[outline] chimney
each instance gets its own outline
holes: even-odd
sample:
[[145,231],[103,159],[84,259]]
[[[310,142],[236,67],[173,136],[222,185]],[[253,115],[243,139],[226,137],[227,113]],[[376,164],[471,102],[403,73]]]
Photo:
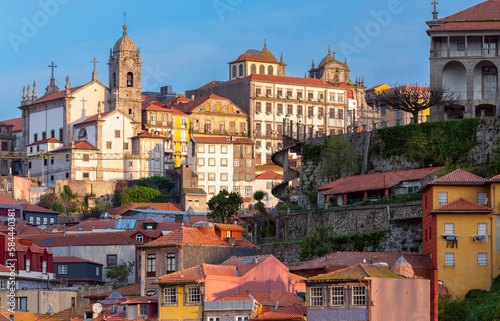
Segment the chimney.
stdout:
[[218,237],[215,231],[215,226],[212,224],[211,224],[207,226],[197,226],[197,229],[201,232],[208,237],[213,239],[217,239]]

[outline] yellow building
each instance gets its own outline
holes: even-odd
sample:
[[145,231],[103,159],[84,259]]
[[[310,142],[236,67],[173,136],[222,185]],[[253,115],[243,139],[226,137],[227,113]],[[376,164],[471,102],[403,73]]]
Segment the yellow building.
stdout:
[[168,110],[172,110],[172,145],[174,152],[173,154],[175,159],[175,167],[179,167],[183,164],[187,164],[188,147],[190,139],[190,122],[189,115],[171,106]]
[[422,210],[423,214],[422,225],[423,253],[431,256],[433,265],[438,271],[438,278],[445,285],[452,296],[464,297],[467,292],[473,289],[490,289],[493,278],[499,274],[498,265],[500,257],[497,248],[497,219],[500,223],[500,212],[496,203],[495,186],[500,179],[494,179],[488,180],[462,170],[457,170],[429,183],[422,190],[423,201]]

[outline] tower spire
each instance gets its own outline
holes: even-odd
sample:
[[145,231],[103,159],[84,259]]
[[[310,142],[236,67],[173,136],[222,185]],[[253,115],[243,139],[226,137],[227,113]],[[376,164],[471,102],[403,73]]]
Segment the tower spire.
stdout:
[[264,48],[267,48],[267,43],[265,38],[264,41]]

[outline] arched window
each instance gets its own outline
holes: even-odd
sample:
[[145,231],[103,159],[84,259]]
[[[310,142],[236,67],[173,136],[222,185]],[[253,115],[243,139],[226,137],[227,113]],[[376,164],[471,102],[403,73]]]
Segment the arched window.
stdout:
[[127,87],[132,87],[134,86],[133,81],[134,81],[133,77],[133,73],[132,72],[128,72],[127,75]]
[[243,76],[243,64],[240,64],[239,67],[239,76]]
[[237,77],[237,70],[236,65],[233,65],[232,70],[232,76],[233,78]]
[[251,74],[256,74],[257,72],[256,66],[257,65],[253,64],[251,66]]
[[265,66],[263,65],[262,64],[259,68],[259,74],[265,74]]
[[269,65],[271,66],[268,66],[268,75],[273,75],[273,66]]
[[78,133],[78,139],[86,139],[87,137],[87,133],[85,128],[81,128]]
[[116,87],[117,86],[116,81],[116,73],[114,72],[112,76],[112,87]]

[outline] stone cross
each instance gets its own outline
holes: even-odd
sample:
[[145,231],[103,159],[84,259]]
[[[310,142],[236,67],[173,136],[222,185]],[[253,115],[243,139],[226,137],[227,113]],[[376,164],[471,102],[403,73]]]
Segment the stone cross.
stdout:
[[437,9],[436,5],[440,3],[434,0],[431,4],[434,5],[434,11],[435,13]]
[[436,6],[440,3],[435,0],[430,4],[434,5],[433,19],[436,20],[438,19],[438,15],[437,8]]
[[96,72],[96,63],[98,63],[98,60],[97,62],[95,57],[93,61],[90,62],[94,64],[94,72]]
[[47,67],[50,67],[52,69],[51,76],[52,80],[54,77],[54,73],[53,75],[54,69],[55,68],[57,68],[56,64],[55,66],[52,60],[52,64]]

